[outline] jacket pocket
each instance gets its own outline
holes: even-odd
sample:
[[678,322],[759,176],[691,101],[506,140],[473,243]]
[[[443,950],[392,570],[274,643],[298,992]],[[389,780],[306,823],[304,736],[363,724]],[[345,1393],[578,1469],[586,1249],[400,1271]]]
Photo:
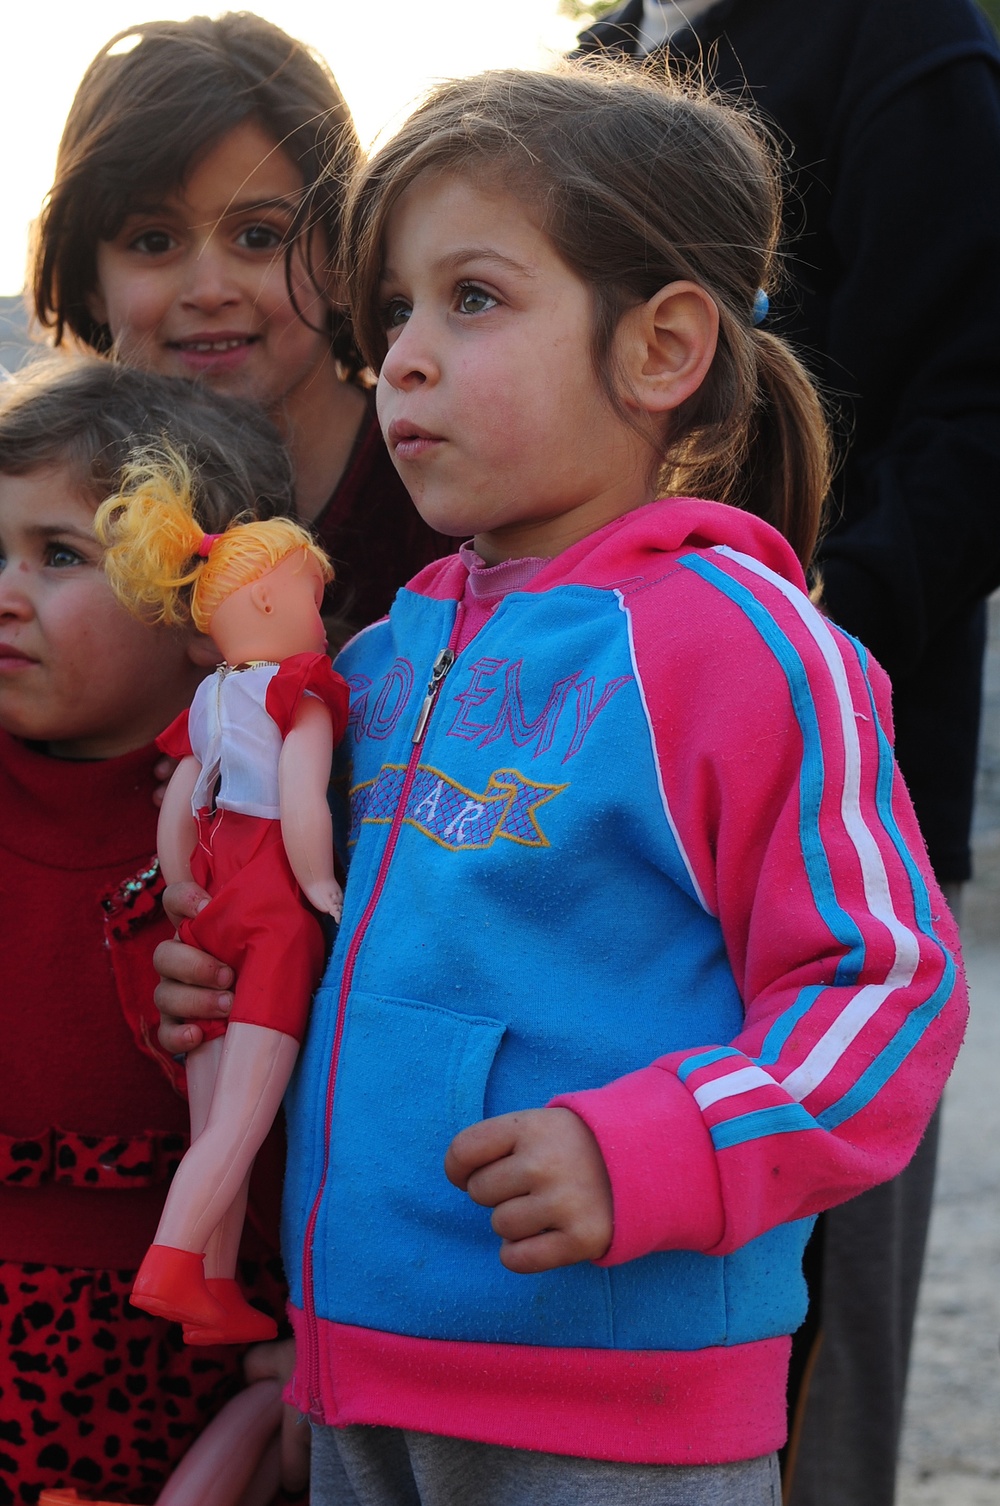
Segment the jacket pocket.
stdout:
[[[502,1267],[489,1209],[480,1208],[447,1181],[442,1162],[455,1133],[483,1117],[487,1082],[506,1028],[502,1022],[413,1001],[355,992],[350,999],[337,1074],[328,1176],[314,1243],[317,1310],[321,1317],[381,1330],[435,1338],[490,1342],[607,1344],[611,1336],[606,1273],[588,1264],[535,1277],[515,1276]],[[567,1326],[580,1330],[569,1338]]]

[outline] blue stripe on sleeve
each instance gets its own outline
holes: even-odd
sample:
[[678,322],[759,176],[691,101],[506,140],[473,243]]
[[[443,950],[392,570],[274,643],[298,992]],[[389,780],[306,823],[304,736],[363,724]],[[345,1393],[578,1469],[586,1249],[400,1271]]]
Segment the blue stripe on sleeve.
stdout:
[[929,889],[899,829],[892,807],[892,793],[895,776],[895,764],[891,748],[881,724],[867,675],[868,655],[862,644],[846,633],[841,633],[856,653],[863,672],[878,745],[878,774],[876,784],[876,807],[883,827],[891,840],[910,881],[916,922],[920,932],[933,940],[945,960],[943,976],[933,994],[908,1016],[894,1036],[870,1064],[847,1093],[817,1116],[817,1123],[824,1129],[835,1128],[860,1111],[873,1099],[918,1043],[925,1031],[942,1010],[953,990],[957,970],[954,960],[934,930]]
[[743,1055],[734,1047],[720,1047],[704,1051],[685,1060],[678,1069],[677,1075],[682,1082],[686,1082],[689,1076],[698,1069],[712,1064],[717,1061]]
[[864,939],[856,923],[837,901],[829,865],[819,829],[819,814],[824,785],[824,766],[821,736],[808,675],[800,655],[763,603],[748,589],[710,561],[698,555],[684,556],[680,562],[722,593],[743,611],[775,658],[784,673],[803,740],[803,760],[800,790],[800,842],[811,892],[818,911],[834,937],[845,947],[845,955],[840,960],[832,983],[837,986],[849,986],[859,978],[865,959]]
[[789,1133],[817,1129],[817,1122],[799,1103],[790,1102],[783,1104],[750,1112],[710,1127],[710,1134],[717,1151],[753,1140]]
[[810,986],[802,990],[792,1005],[775,1019],[763,1043],[760,1054],[752,1060],[762,1067],[774,1065],[777,1061],[784,1046],[794,1027],[826,989],[827,985],[819,984]]
[[[764,1067],[774,1065],[796,1025],[828,986],[850,986],[859,980],[865,961],[864,938],[854,919],[839,905],[818,824],[824,780],[822,741],[807,672],[798,650],[753,593],[702,556],[687,556],[680,562],[731,600],[754,626],[784,672],[803,740],[799,832],[807,877],[817,910],[834,937],[846,948],[829,985],[814,985],[801,991],[792,1005],[774,1021],[754,1062]],[[866,651],[858,642],[837,628],[839,635],[851,644],[862,669],[877,742],[878,754],[875,800],[877,815],[910,880],[917,929],[936,943],[944,959],[944,973],[935,993],[909,1014],[890,1041],[845,1094],[815,1119],[797,1102],[740,1115],[710,1128],[713,1142],[718,1150],[766,1136],[810,1129],[832,1130],[868,1104],[909,1054],[950,997],[956,974],[955,962],[934,931],[928,887],[900,831],[891,806],[896,763],[880,721],[868,677]],[[699,1067],[732,1053],[721,1049],[690,1058],[679,1071],[682,1080]]]
[[878,1055],[847,1093],[816,1117],[816,1123],[823,1129],[834,1129],[867,1106],[918,1043],[925,1031],[941,1011],[952,992],[956,974],[955,964],[948,953],[944,975],[936,990],[924,1003],[910,1013],[891,1041]]

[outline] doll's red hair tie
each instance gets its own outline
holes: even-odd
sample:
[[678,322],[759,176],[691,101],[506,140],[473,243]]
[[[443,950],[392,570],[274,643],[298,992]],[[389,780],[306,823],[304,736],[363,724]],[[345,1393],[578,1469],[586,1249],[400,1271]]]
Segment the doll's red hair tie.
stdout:
[[213,545],[222,535],[218,533],[206,533],[203,536],[196,552],[198,557],[207,558]]

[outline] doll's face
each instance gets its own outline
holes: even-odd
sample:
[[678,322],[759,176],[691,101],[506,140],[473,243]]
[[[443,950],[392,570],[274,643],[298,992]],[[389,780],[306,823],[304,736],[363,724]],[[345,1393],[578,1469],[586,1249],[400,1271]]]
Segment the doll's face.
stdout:
[[232,664],[259,659],[280,661],[300,653],[320,653],[326,649],[326,631],[320,613],[325,584],[319,562],[304,550],[296,550],[255,581],[234,591],[216,610],[210,625],[211,636],[228,663]]
[[0,475],[0,726],[16,736],[44,743],[51,754],[68,758],[95,759],[117,756],[149,743],[190,700],[211,658],[210,644],[192,633],[138,622],[116,602],[101,567],[102,549],[93,532],[94,501],[81,493],[68,469],[49,466],[23,475]]

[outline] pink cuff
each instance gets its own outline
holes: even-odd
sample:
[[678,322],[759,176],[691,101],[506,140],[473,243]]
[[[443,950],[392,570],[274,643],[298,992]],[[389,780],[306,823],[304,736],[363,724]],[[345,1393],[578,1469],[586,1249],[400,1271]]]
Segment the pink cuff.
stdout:
[[609,1174],[614,1202],[614,1233],[610,1247],[597,1266],[614,1265],[660,1250],[682,1249],[706,1252],[717,1246],[724,1232],[725,1218],[714,1147],[696,1102],[678,1078],[670,1071],[655,1064],[597,1089],[559,1095],[548,1105],[566,1107],[583,1119],[597,1140]]

